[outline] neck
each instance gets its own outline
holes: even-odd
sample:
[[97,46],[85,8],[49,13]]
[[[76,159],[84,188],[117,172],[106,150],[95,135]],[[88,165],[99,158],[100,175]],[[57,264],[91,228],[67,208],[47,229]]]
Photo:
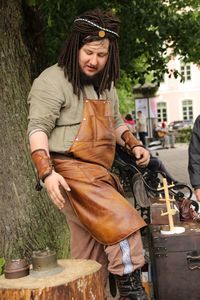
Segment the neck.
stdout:
[[85,85],[93,85],[94,88],[98,95],[100,85],[102,80],[102,77],[103,73],[101,72],[91,77],[86,75],[86,74],[81,71],[80,72],[80,81],[82,89]]

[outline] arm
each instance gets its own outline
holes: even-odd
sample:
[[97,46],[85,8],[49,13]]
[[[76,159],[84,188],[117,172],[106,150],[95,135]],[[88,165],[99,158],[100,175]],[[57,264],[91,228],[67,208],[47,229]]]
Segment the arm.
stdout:
[[148,165],[150,158],[150,154],[148,150],[143,146],[142,146],[140,141],[136,139],[133,135],[128,129],[126,125],[124,124],[116,129],[116,134],[117,142],[118,144],[123,146],[136,157],[136,164],[140,166],[144,166]]
[[190,142],[189,147],[188,153],[189,159],[188,170],[190,178],[191,185],[192,185],[194,189],[195,195],[198,201],[200,201],[200,115],[196,120],[194,125]]
[[141,125],[145,125],[146,123],[146,118],[143,116],[142,116],[138,119],[138,123]]
[[140,166],[144,166],[148,165],[150,158],[150,156],[149,151],[142,146],[140,141],[135,138],[135,137],[130,131],[121,118],[121,116],[119,110],[119,103],[118,96],[116,92],[116,89],[113,89],[114,93],[115,94],[111,97],[116,100],[114,100],[114,117],[116,126],[116,130],[115,128],[117,143],[122,146],[123,146],[136,157],[137,162],[135,163]]
[[48,139],[47,134],[41,131],[37,131],[30,134],[29,139],[30,146],[32,158],[35,164],[38,174],[39,179],[43,181],[49,195],[55,205],[61,210],[64,206],[65,200],[60,191],[60,186],[62,186],[66,191],[70,191],[70,189],[64,178],[59,174],[53,170],[53,167],[49,156]]
[[197,201],[199,201],[200,203],[200,188],[196,188],[194,191]]
[[31,152],[31,155],[38,173],[38,177],[44,184],[51,199],[57,207],[62,208],[64,204],[64,199],[60,191],[61,185],[66,190],[70,190],[69,187],[62,176],[53,170],[52,163],[50,159],[48,138],[55,126],[56,121],[59,117],[61,108],[66,104],[62,93],[61,93],[59,84],[62,78],[59,71],[53,67],[46,70],[34,81],[28,97],[29,111],[28,133]]

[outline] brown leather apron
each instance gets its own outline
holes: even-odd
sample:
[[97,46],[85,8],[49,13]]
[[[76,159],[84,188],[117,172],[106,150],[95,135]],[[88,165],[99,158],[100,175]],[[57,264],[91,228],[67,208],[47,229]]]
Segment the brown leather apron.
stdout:
[[107,245],[116,243],[125,238],[142,227],[146,225],[144,221],[133,207],[129,203],[117,190],[119,184],[118,179],[114,178],[108,170],[111,166],[114,158],[116,141],[113,115],[110,102],[106,100],[85,100],[84,104],[83,119],[75,140],[68,153],[69,157],[71,154],[73,158],[66,157],[65,155],[57,154],[52,155],[52,159],[54,164],[55,170],[65,178],[71,189],[67,194],[71,204],[80,220],[95,239],[102,243]]
[[83,119],[77,136],[74,142],[69,151],[71,153],[76,157],[85,161],[99,164],[107,168],[111,168],[115,153],[116,140],[113,114],[110,102],[106,100],[85,100],[84,103]]

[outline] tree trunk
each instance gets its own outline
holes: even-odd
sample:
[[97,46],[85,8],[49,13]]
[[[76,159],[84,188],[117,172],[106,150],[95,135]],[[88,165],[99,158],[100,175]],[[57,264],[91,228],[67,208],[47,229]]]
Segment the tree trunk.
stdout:
[[0,278],[0,300],[14,300],[18,299],[23,300],[46,300],[50,299],[59,300],[69,300],[73,299],[82,300],[91,300],[93,299],[104,300],[104,292],[102,276],[100,269],[101,265],[94,261],[88,260],[60,260],[59,263],[60,270],[56,273],[50,270],[44,274],[39,274],[35,275],[33,272],[29,275],[25,277],[17,279],[5,279],[2,275]]
[[31,72],[30,70],[31,58],[22,35],[23,29],[23,18],[21,4],[21,0],[1,0],[0,9],[0,51],[1,61],[0,84],[0,118],[1,122],[0,131],[0,218],[0,257],[11,258],[16,258],[24,256],[29,256],[32,250],[43,249],[47,247],[57,250],[59,257],[66,256],[68,249],[68,245],[69,235],[67,226],[64,218],[61,214],[53,205],[44,191],[37,193],[34,188],[36,180],[35,172],[28,149],[28,144],[26,132],[27,124],[27,113],[28,109],[26,100],[31,84]]

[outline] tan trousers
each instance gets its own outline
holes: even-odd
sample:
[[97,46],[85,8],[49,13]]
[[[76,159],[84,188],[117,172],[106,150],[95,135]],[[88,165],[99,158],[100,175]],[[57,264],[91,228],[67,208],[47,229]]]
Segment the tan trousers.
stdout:
[[71,235],[71,254],[72,258],[79,259],[90,259],[94,260],[98,262],[102,265],[102,270],[104,279],[106,284],[107,279],[107,275],[108,271],[114,274],[121,275],[130,273],[144,264],[143,247],[140,232],[138,231],[130,235],[129,237],[122,241],[113,245],[106,246],[100,243],[95,240],[84,226],[80,222],[74,211],[71,206],[70,202],[66,199],[66,204],[64,209],[62,211],[66,216],[68,225],[70,229]]

